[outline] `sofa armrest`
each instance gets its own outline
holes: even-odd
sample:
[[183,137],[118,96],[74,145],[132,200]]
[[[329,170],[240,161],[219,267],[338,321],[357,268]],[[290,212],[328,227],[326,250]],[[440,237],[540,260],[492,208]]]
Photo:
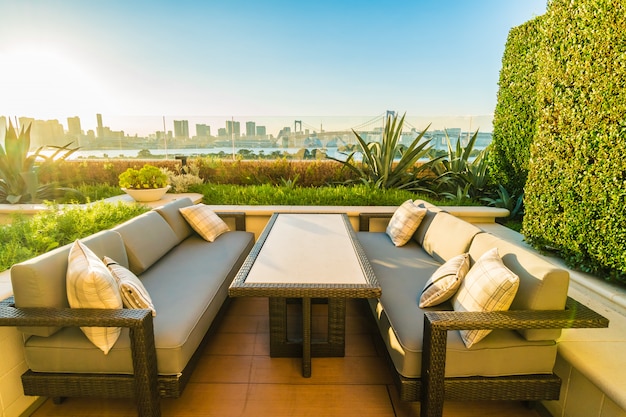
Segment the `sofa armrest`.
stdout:
[[382,213],[359,213],[359,231],[366,231],[366,232],[370,230],[370,225],[371,219],[385,219],[385,218],[389,219],[393,216],[394,212],[384,212]]
[[480,312],[428,311],[424,313],[424,325],[421,380],[423,388],[421,394],[422,415],[441,415],[443,408],[443,403],[445,395],[444,388],[447,332],[451,330],[496,329],[543,329],[566,328],[607,328],[609,323],[608,319],[573,299],[568,297],[565,310],[502,311],[481,313]]
[[246,216],[245,212],[215,212],[218,216],[224,219],[227,218],[233,218],[235,221],[235,229],[238,231],[246,231]]
[[148,309],[80,309],[64,308],[60,309],[48,308],[15,308],[13,296],[4,300],[0,301],[0,326],[51,326],[74,327],[88,326],[105,327],[126,327],[130,329],[131,348],[135,382],[136,397],[141,408],[148,410],[159,410],[160,400],[158,386],[158,376],[152,312]]

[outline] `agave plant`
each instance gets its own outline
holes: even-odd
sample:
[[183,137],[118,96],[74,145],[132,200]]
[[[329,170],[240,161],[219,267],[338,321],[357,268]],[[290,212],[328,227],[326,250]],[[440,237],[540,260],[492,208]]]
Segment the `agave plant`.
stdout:
[[[30,125],[23,127],[18,135],[10,121],[6,131],[4,148],[0,144],[0,203],[16,204],[21,203],[33,203],[45,200],[51,200],[69,194],[74,194],[77,198],[81,197],[80,193],[73,189],[61,187],[54,183],[40,185],[36,169],[40,166],[53,163],[54,161],[66,159],[79,148],[69,148],[70,143],[62,147],[52,146],[38,148],[34,153],[29,154],[30,142]],[[45,149],[55,150],[51,155],[47,156],[40,153]]]
[[488,185],[489,176],[488,165],[488,155],[489,149],[487,148],[479,152],[473,160],[469,160],[473,153],[475,144],[478,134],[478,130],[473,134],[464,148],[459,137],[454,148],[446,130],[447,150],[447,154],[442,157],[441,161],[437,163],[432,167],[437,176],[436,182],[440,193],[448,198],[452,194],[456,200],[460,195],[464,195],[468,199],[475,198],[483,194]]
[[[358,142],[358,147],[348,154],[345,160],[338,159],[330,156],[327,158],[338,161],[358,175],[356,182],[361,182],[373,188],[386,189],[394,188],[425,192],[432,192],[424,186],[428,181],[428,175],[423,175],[430,172],[432,165],[437,162],[440,158],[433,159],[417,167],[417,161],[428,156],[430,139],[422,140],[429,126],[416,137],[408,147],[404,146],[400,142],[405,116],[398,119],[397,115],[389,115],[386,121],[381,142],[366,142],[357,132],[353,130]],[[355,157],[359,153],[362,157],[362,161],[357,161]]]

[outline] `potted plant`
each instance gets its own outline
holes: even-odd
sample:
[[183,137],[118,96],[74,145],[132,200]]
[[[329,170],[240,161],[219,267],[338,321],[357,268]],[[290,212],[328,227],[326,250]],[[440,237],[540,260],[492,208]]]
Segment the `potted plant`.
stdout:
[[130,195],[135,201],[142,202],[156,201],[160,200],[169,189],[167,174],[162,171],[157,167],[146,163],[141,169],[129,168],[119,175],[119,184],[123,191]]

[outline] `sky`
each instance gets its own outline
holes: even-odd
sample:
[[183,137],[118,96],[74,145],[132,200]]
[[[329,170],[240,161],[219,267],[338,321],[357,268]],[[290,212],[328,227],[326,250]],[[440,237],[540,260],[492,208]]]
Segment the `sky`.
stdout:
[[326,0],[304,1],[274,0],[171,1],[157,0],[0,0],[0,114],[12,118],[26,116],[44,120],[57,119],[66,126],[67,117],[80,116],[83,129],[94,129],[98,112],[112,129],[141,134],[142,122],[151,132],[162,128],[163,118],[201,120],[210,116],[222,116],[229,119],[261,116],[301,118],[314,126],[344,116],[363,121],[392,110],[407,114],[408,121],[443,123],[453,117],[474,120],[472,129],[491,130],[489,119],[495,109],[502,53],[510,29],[546,12],[546,0]]

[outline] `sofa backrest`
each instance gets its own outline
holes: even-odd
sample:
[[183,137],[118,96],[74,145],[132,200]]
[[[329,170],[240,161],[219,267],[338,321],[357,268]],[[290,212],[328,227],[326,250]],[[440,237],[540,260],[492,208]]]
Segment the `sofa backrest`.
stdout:
[[436,260],[442,263],[457,255],[468,252],[472,239],[482,230],[477,227],[444,211],[435,212],[431,219],[425,219],[428,221],[427,228],[423,233],[424,236],[422,241],[418,241],[426,252]]
[[142,273],[179,243],[179,239],[174,231],[163,217],[155,211],[151,211],[142,214],[117,226],[112,229],[120,234],[123,240],[128,258],[129,269],[137,275]]
[[[11,276],[15,305],[22,308],[32,307],[65,308],[69,307],[66,290],[66,273],[68,265],[68,256],[72,244],[69,244],[15,265],[11,267]],[[108,256],[115,260],[121,265],[128,267],[128,260],[122,238],[119,233],[111,231],[102,231],[80,240],[87,246],[96,253],[99,257]],[[60,327],[21,327],[21,331],[27,334],[43,336],[49,336],[55,333]]]
[[182,215],[179,210],[181,208],[193,205],[193,203],[191,199],[187,197],[175,200],[165,205],[153,209],[162,216],[175,233],[178,239],[178,244],[194,233],[194,231]]
[[[469,249],[471,265],[484,253],[496,246],[504,264],[521,279],[519,288],[510,309],[515,310],[562,310],[565,306],[569,284],[569,271],[560,268],[545,260],[536,254],[520,246],[504,240],[488,233],[480,233],[474,237]],[[528,340],[554,340],[560,336],[560,329],[545,329],[543,330],[522,330],[518,332]]]

